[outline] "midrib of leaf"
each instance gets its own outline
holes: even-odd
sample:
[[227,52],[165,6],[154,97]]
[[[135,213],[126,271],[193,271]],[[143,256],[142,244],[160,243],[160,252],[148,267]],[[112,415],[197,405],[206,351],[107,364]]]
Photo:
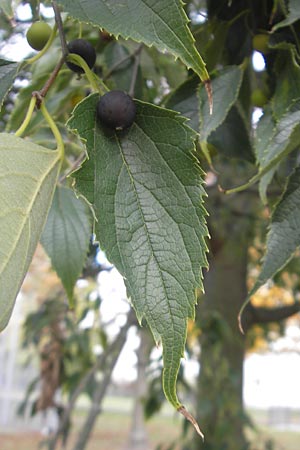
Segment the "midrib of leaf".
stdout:
[[[143,225],[147,239],[150,256],[147,263],[147,268],[145,271],[147,277],[149,265],[152,259],[155,263],[160,280],[160,284],[164,292],[164,295],[167,302],[169,317],[171,321],[172,337],[173,346],[165,348],[165,337],[164,333],[159,332],[159,335],[162,341],[164,353],[171,350],[171,364],[169,365],[167,371],[164,367],[163,374],[163,384],[166,389],[164,389],[167,398],[175,408],[179,408],[181,405],[177,397],[176,389],[176,385],[174,382],[174,372],[178,372],[178,360],[174,356],[175,343],[177,339],[174,333],[175,328],[174,319],[168,293],[165,284],[162,269],[153,250],[153,246],[151,243],[151,236],[148,230],[147,223],[144,217],[143,209],[140,203],[137,187],[136,188],[137,183],[135,180],[125,156],[119,140],[117,140],[123,163],[130,180],[134,192],[140,215],[142,218]],[[149,324],[157,344],[159,343],[157,340],[157,331],[155,327],[155,319],[153,319],[147,303],[146,301],[144,315],[149,318]],[[151,190],[151,194],[162,207],[169,217],[174,221],[171,215],[161,202],[157,199]],[[146,138],[148,140],[157,148],[155,143],[149,136],[144,134],[143,130],[136,124],[136,125]],[[186,193],[186,188],[170,167],[170,169],[181,185]],[[178,231],[181,235],[184,243],[185,240],[181,230],[177,223],[176,223]],[[120,257],[124,267],[124,262],[120,251],[118,239],[117,239]],[[191,271],[194,277],[193,267],[191,263]],[[168,272],[168,276],[175,278],[172,274]],[[119,181],[122,168],[121,168],[118,179]],[[163,158],[166,165],[168,165],[167,161]],[[137,318],[141,321],[141,316]],[[185,319],[180,318],[181,322]],[[147,287],[147,281],[144,286]],[[170,332],[168,329],[168,338]],[[196,207],[191,203],[193,208]],[[195,278],[193,283],[196,283]],[[185,327],[187,321],[185,320]],[[190,199],[187,193],[187,197]]]
[[[195,206],[191,201],[189,194],[187,191],[186,187],[181,181],[177,175],[173,170],[165,159],[163,154],[158,151],[156,144],[159,142],[154,142],[150,137],[144,133],[143,129],[136,124],[136,126],[141,132],[145,136],[145,140],[149,140],[159,153],[161,158],[169,169],[173,175],[177,180],[185,192],[189,203],[195,211],[197,215]],[[177,226],[178,231],[181,235],[183,241],[185,241],[184,237],[180,228],[168,211],[155,195],[153,191],[151,191],[151,194],[155,199],[162,207],[168,215],[173,221]],[[192,269],[192,262],[191,264],[191,271],[194,276],[194,273]],[[191,263],[190,255],[187,253],[188,256]],[[194,282],[197,283],[197,282],[194,277]],[[172,143],[167,145],[172,146]],[[195,163],[196,165],[196,160]]]
[[[165,293],[165,297],[168,303],[169,312],[172,322],[172,329],[174,329],[173,317],[170,305],[166,288],[163,279],[162,272],[161,268],[153,251],[153,247],[151,243],[151,238],[150,234],[148,230],[147,223],[144,217],[143,209],[140,203],[139,196],[136,187],[136,183],[133,175],[127,162],[119,140],[117,139],[121,157],[129,177],[136,198],[136,202],[138,206],[140,214],[142,218],[144,230],[147,237],[148,246],[150,250],[151,255],[155,262],[159,270],[158,270],[163,288]],[[152,191],[151,194],[155,199],[159,203],[170,218],[174,221],[172,217],[166,209],[156,197]],[[156,147],[155,143],[151,140],[149,136],[145,135],[142,129],[136,124],[137,128],[143,133],[146,139],[150,140],[152,144]],[[124,265],[122,254],[119,249],[119,254],[122,260],[122,264]],[[182,233],[179,227],[177,227],[182,237],[183,239]],[[150,257],[147,264],[149,266]],[[149,310],[147,307],[148,313],[149,315]],[[120,172],[121,175],[122,168]],[[117,246],[119,247],[119,242]],[[179,179],[180,184],[182,185]],[[185,187],[183,186],[185,190],[186,191]]]
[[[12,255],[15,251],[17,247],[17,243],[18,243],[20,239],[26,223],[28,221],[30,214],[40,189],[44,181],[60,159],[58,150],[49,152],[44,151],[45,154],[50,154],[56,152],[57,154],[56,158],[45,173],[40,179],[37,185],[37,189],[35,191],[31,201],[28,207],[25,211],[24,218],[21,222],[21,226],[19,228],[19,232],[16,237],[15,241],[15,245],[11,245],[11,250],[4,262],[3,266],[1,268],[1,272],[6,268],[7,264],[11,258]],[[17,172],[14,174],[19,175],[19,173]],[[29,220],[29,228],[31,226]],[[27,249],[29,245],[29,240],[28,242]],[[37,153],[34,150],[33,153]]]

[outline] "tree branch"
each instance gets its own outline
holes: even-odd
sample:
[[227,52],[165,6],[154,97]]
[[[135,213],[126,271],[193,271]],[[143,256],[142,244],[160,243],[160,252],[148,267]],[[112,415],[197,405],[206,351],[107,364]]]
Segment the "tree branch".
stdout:
[[52,6],[54,11],[55,17],[55,21],[58,29],[61,42],[63,57],[66,58],[69,52],[65,36],[60,10],[55,0],[52,1]]
[[287,318],[299,312],[300,310],[300,302],[296,302],[293,304],[274,308],[254,307],[250,301],[245,308],[242,314],[241,321],[241,325],[245,334],[254,324],[263,324],[273,322],[278,322]]
[[136,322],[136,317],[132,308],[129,313],[127,322],[120,331],[117,337],[110,347],[108,351],[105,352],[106,356],[104,363],[103,378],[98,384],[94,392],[92,405],[84,423],[78,435],[78,438],[72,450],[84,450],[87,444],[91,432],[98,416],[101,411],[101,405],[111,378],[112,372],[119,357],[121,351],[126,341],[127,330]]
[[[110,380],[111,373],[121,350],[126,340],[127,331],[132,325],[136,323],[136,319],[134,311],[131,309],[128,315],[127,322],[120,331],[118,336],[106,350],[105,352],[100,355],[94,365],[83,377],[74,391],[64,412],[58,428],[55,434],[49,443],[48,450],[55,450],[57,443],[67,424],[68,423],[78,397],[82,393],[94,374],[101,368],[104,368],[112,353],[114,357],[113,361],[113,365],[108,361],[108,368],[104,369],[104,378],[99,385],[95,395],[95,397],[100,388],[103,397],[93,399],[93,405],[97,399],[97,416],[99,412],[100,405],[106,391],[106,389]],[[91,410],[93,410],[93,406],[92,406]],[[84,426],[86,427],[86,422]],[[83,440],[79,438],[78,440]]]

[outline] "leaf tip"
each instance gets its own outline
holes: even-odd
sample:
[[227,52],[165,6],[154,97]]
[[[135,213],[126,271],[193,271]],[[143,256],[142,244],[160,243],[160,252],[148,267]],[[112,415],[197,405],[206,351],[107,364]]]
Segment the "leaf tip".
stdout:
[[187,409],[182,405],[181,404],[179,408],[177,408],[177,411],[184,416],[187,420],[191,422],[197,433],[199,434],[203,441],[204,441],[204,435],[201,430],[196,420],[192,415],[193,414],[189,413]]
[[241,311],[238,316],[238,326],[240,331],[244,336],[245,334],[245,333],[242,322],[242,311]]

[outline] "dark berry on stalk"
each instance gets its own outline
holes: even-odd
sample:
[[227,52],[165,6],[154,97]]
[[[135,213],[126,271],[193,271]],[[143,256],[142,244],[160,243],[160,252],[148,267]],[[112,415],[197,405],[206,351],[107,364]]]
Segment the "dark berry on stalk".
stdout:
[[135,119],[136,113],[136,107],[134,102],[131,97],[123,91],[119,90],[112,90],[101,97],[97,105],[97,115],[99,122],[106,126],[110,128],[119,130],[124,129],[130,127],[133,123]]
[[[77,39],[70,41],[67,45],[69,52],[76,54],[82,57],[88,65],[91,70],[95,64],[96,58],[96,52],[93,46],[89,42],[84,39]],[[84,70],[79,66],[71,62],[65,62],[69,68],[73,71],[77,73],[84,73]]]

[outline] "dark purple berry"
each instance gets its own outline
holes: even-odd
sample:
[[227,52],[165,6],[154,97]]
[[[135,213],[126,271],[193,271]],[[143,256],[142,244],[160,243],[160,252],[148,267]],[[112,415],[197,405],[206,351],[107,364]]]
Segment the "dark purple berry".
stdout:
[[[84,39],[76,39],[69,42],[67,46],[70,53],[76,54],[82,57],[88,65],[90,69],[94,66],[96,59],[96,53],[94,48],[89,42]],[[66,63],[69,68],[73,71],[77,73],[84,73],[84,70],[79,66],[73,63],[67,61]]]
[[97,105],[97,116],[100,122],[106,126],[113,129],[123,129],[127,128],[131,126],[135,119],[136,113],[136,107],[134,102],[130,96],[123,91],[119,90],[112,90],[101,97]]

